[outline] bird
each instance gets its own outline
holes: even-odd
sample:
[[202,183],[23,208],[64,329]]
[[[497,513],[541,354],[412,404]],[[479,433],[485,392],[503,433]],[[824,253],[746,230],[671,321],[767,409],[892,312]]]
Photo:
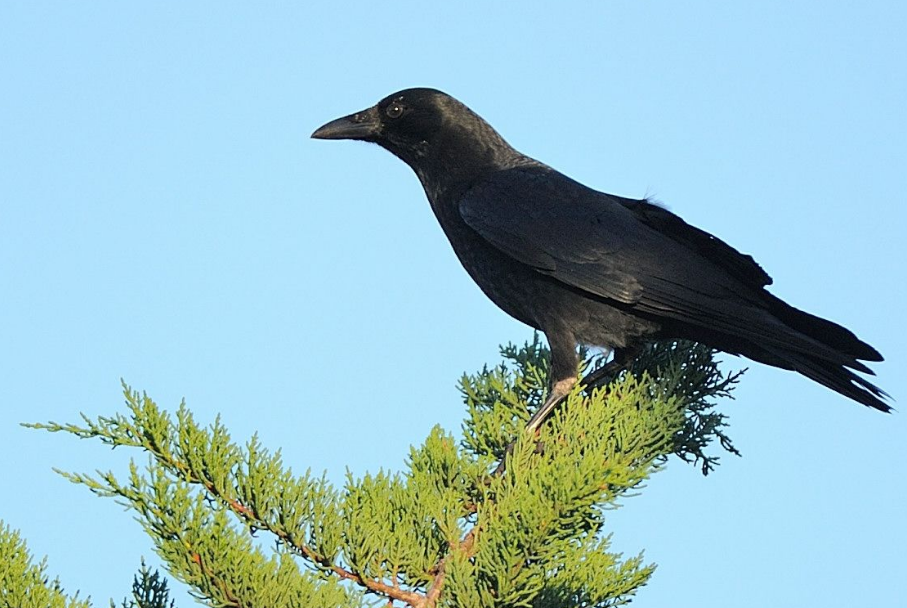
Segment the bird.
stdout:
[[[371,107],[326,123],[313,132],[312,138],[357,140],[380,145],[406,163],[419,178],[433,212],[462,266],[488,298],[509,315],[545,334],[550,350],[550,385],[547,398],[526,425],[535,430],[580,382],[584,387],[627,365],[645,344],[657,340],[693,340],[714,349],[798,373],[865,406],[889,413],[888,394],[855,372],[875,374],[863,361],[882,362],[880,353],[843,326],[795,308],[765,289],[773,280],[754,259],[647,198],[632,199],[597,191],[514,149],[490,124],[453,96],[432,88],[409,88],[389,95]],[[581,344],[611,350],[613,361],[579,381],[577,346]]]

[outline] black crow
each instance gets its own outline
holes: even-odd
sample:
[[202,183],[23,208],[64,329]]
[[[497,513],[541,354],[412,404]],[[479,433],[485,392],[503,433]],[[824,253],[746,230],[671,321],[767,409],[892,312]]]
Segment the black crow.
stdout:
[[370,108],[325,124],[311,135],[319,139],[355,139],[379,144],[409,165],[420,179],[432,208],[462,265],[485,294],[507,314],[545,333],[551,350],[551,385],[549,397],[528,425],[534,429],[577,382],[577,343],[614,349],[614,365],[624,365],[646,341],[657,339],[687,339],[780,368],[793,370],[861,404],[887,412],[886,393],[852,371],[872,373],[861,361],[883,361],[880,353],[842,326],[794,308],[764,289],[773,281],[753,259],[649,200],[635,200],[598,192],[515,150],[484,120],[459,101],[442,92],[424,87],[395,92]]

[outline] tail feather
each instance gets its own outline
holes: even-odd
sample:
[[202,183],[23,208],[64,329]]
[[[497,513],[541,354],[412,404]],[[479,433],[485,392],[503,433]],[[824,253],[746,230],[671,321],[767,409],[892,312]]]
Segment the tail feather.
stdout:
[[[831,321],[819,317],[793,307],[782,300],[766,292],[770,299],[770,310],[780,320],[791,328],[812,338],[826,345],[834,350],[851,356],[855,359],[878,362],[883,360],[882,355],[873,347],[857,338],[853,332]],[[852,365],[844,364],[865,373],[873,374],[872,370],[855,360]]]
[[875,385],[843,366],[815,357],[796,352],[769,347],[763,349],[773,357],[787,364],[778,366],[791,369],[838,393],[864,405],[888,413],[893,408],[882,399],[891,399],[889,395]]

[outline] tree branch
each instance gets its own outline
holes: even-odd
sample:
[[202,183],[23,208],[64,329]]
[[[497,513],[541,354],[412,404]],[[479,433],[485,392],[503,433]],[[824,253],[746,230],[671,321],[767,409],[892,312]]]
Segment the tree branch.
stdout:
[[[298,541],[284,530],[275,529],[251,508],[230,497],[224,496],[212,482],[197,475],[184,463],[174,459],[161,451],[154,451],[155,455],[187,482],[201,484],[208,493],[219,500],[231,511],[242,519],[258,528],[269,531],[288,546],[296,550],[304,557],[330,571],[341,578],[355,583],[375,593],[382,594],[392,599],[401,601],[414,608],[422,608],[425,604],[426,596],[417,592],[407,591],[374,579],[369,579],[334,563],[325,556],[319,554],[306,544]],[[200,558],[196,562],[201,565]]]
[[[446,555],[439,563],[436,569],[436,573],[425,595],[423,603],[415,608],[434,608],[441,594],[446,577],[446,569],[447,563],[451,555],[455,548],[451,545],[451,552]],[[478,523],[470,529],[459,544],[459,550],[466,552],[470,557],[472,554],[479,525]]]

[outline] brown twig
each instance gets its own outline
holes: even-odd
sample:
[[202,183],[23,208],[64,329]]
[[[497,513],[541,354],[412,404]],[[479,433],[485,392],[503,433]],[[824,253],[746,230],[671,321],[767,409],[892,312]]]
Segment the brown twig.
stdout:
[[306,544],[299,542],[284,530],[275,529],[259,517],[253,509],[243,504],[237,499],[224,496],[212,482],[199,476],[183,463],[157,450],[156,455],[188,482],[200,484],[208,493],[218,499],[241,518],[261,529],[267,530],[276,536],[283,542],[299,551],[304,557],[330,571],[341,578],[355,583],[373,592],[382,594],[391,599],[401,601],[414,608],[420,608],[425,605],[426,596],[417,592],[407,591],[380,581],[363,577],[332,562],[326,557],[319,554]]
[[[441,560],[437,566],[435,575],[428,589],[424,598],[424,603],[416,608],[434,608],[442,592],[447,572],[447,563],[455,548],[451,545],[451,552]],[[478,533],[479,525],[478,523],[470,529],[461,541],[457,549],[467,553],[471,558],[473,551]]]
[[191,560],[199,567],[206,579],[213,582],[214,586],[218,588],[228,602],[236,608],[242,608],[243,604],[232,594],[227,586],[226,581],[216,576],[210,568],[208,568],[200,554],[193,552]]
[[[253,508],[243,504],[238,499],[226,496],[217,488],[213,482],[199,475],[189,466],[159,448],[149,450],[187,482],[200,484],[211,495],[219,500],[240,518],[258,528],[268,530],[288,546],[294,548],[305,558],[343,579],[348,580],[375,593],[382,594],[391,600],[398,600],[414,608],[434,608],[440,598],[447,573],[447,564],[454,550],[460,550],[472,557],[480,524],[475,524],[465,535],[457,547],[451,545],[449,553],[432,568],[434,576],[425,594],[401,589],[397,583],[390,585],[379,580],[369,579],[334,563],[325,556],[319,554],[304,542],[300,542],[285,530],[275,529],[260,517]],[[506,459],[513,449],[512,443],[492,475],[496,477],[502,475],[506,468]],[[206,572],[211,573],[201,562],[201,557],[196,554],[192,557]],[[223,587],[222,592],[233,599]],[[225,582],[221,581],[219,586],[223,586]]]

